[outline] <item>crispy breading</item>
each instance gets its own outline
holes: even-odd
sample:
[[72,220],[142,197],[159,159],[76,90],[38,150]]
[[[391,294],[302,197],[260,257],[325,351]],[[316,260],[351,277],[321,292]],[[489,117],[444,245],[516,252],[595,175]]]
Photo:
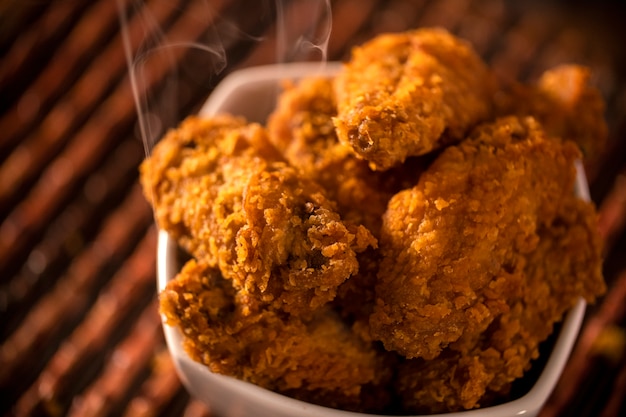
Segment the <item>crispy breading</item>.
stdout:
[[418,29],[406,32],[380,35],[353,50],[352,56],[336,79],[336,88],[338,112],[335,122],[339,139],[353,149],[359,156],[368,161],[373,169],[384,170],[401,163],[409,156],[422,155],[445,144],[461,140],[474,125],[489,118],[492,113],[492,96],[495,91],[494,79],[487,67],[469,44],[453,36],[443,29]]
[[561,143],[547,139],[541,127],[532,119],[509,117],[477,128],[469,138],[458,145],[446,149],[421,177],[418,185],[393,197],[385,214],[380,244],[383,258],[378,275],[376,309],[370,320],[374,336],[382,340],[387,348],[397,351],[409,358],[434,359],[448,344],[469,338],[486,330],[496,317],[508,310],[507,300],[519,289],[509,283],[518,281],[524,272],[525,255],[535,250],[540,240],[537,232],[542,225],[551,223],[566,198],[572,194],[575,175],[574,160],[580,156],[577,148],[570,142]]
[[401,189],[410,187],[416,183],[425,161],[413,159],[409,162],[389,172],[375,172],[370,169],[367,162],[359,159],[349,147],[339,141],[332,120],[337,114],[337,109],[332,78],[314,78],[305,78],[297,83],[287,84],[278,99],[276,107],[268,119],[268,128],[270,139],[290,163],[304,174],[324,187],[330,198],[338,203],[338,209],[343,218],[357,224],[364,224],[376,237],[380,228],[382,215],[391,196]]
[[233,280],[235,287],[258,297],[273,307],[293,313],[313,311],[335,298],[337,287],[358,271],[357,253],[377,243],[367,228],[344,222],[336,211],[334,203],[326,198],[324,190],[314,182],[301,178],[297,171],[284,162],[269,142],[263,128],[226,115],[209,120],[190,118],[177,129],[170,132],[155,148],[150,158],[142,166],[142,180],[154,207],[158,224],[174,236],[186,250],[199,261],[219,268],[225,277]]
[[[268,130],[270,139],[281,152],[287,161],[304,175],[324,187],[330,199],[338,202],[338,210],[342,217],[351,222],[365,225],[377,238],[382,224],[382,216],[389,200],[399,190],[413,186],[428,162],[428,158],[413,158],[402,165],[383,172],[377,172],[370,169],[367,162],[359,159],[349,147],[341,143],[337,137],[333,123],[337,111],[332,78],[313,78],[304,78],[296,83],[285,83],[283,92],[279,95],[276,107],[268,119]],[[377,250],[371,249],[358,255],[359,272],[340,286],[334,305],[348,323],[352,324],[356,331],[370,341],[368,320],[374,306],[374,288],[379,258]]]
[[498,95],[497,106],[497,113],[503,115],[507,114],[528,115],[535,117],[544,127],[549,135],[577,143],[581,150],[586,163],[593,163],[602,153],[606,146],[608,134],[608,127],[604,116],[605,104],[600,92],[591,82],[591,73],[589,68],[578,65],[568,64],[555,67],[544,72],[535,84],[526,85],[516,82],[503,83],[503,91]]
[[234,289],[230,280],[224,279],[218,269],[201,265],[192,259],[186,263],[182,270],[160,295],[161,312],[166,316],[168,324],[179,327],[182,331],[184,346],[191,358],[208,366],[211,371],[235,377],[302,400],[339,408],[363,411],[380,409],[389,399],[385,386],[392,375],[385,357],[379,354],[372,345],[357,337],[332,309],[322,308],[306,319],[260,307],[254,298]]
[[525,375],[554,326],[581,297],[591,303],[606,290],[602,275],[602,243],[596,228],[595,207],[574,195],[575,162],[583,153],[591,159],[603,149],[606,132],[601,95],[589,85],[589,71],[579,66],[564,66],[546,72],[536,85],[495,83],[491,73],[469,45],[441,29],[419,29],[404,33],[382,35],[354,50],[352,58],[335,78],[311,78],[285,85],[266,127],[226,114],[208,119],[190,118],[164,137],[141,167],[141,181],[158,223],[193,257],[160,295],[161,309],[169,324],[180,327],[188,355],[211,369],[305,401],[348,410],[394,413],[436,413],[481,407],[506,400],[513,383]]
[[515,290],[509,291],[507,301],[508,309],[497,317],[485,332],[471,343],[453,343],[438,357],[429,361],[418,359],[406,361],[401,365],[396,381],[396,387],[408,409],[413,412],[447,412],[486,406],[505,397],[514,381],[524,375],[539,354],[539,346],[553,331],[554,326],[581,296],[592,302],[606,290],[602,277],[602,243],[596,227],[597,221],[594,206],[574,196],[567,196],[559,208],[557,216],[549,223],[541,225],[537,232],[539,239],[537,247],[530,253],[524,256],[524,273],[515,277],[515,281],[509,283]]

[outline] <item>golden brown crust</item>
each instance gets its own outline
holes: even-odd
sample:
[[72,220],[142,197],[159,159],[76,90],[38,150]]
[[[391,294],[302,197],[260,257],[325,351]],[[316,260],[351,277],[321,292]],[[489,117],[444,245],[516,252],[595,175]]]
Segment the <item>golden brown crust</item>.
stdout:
[[180,327],[184,336],[184,348],[193,359],[207,365],[211,371],[232,376],[303,400],[340,408],[356,410],[380,409],[388,399],[385,387],[391,375],[384,358],[371,345],[355,335],[330,308],[319,309],[309,320],[260,307],[252,298],[233,288],[230,281],[222,278],[219,270],[198,264],[195,260],[190,260],[174,280],[170,281],[160,296],[161,312],[166,316],[168,324]]
[[489,405],[506,398],[513,382],[523,376],[556,323],[581,296],[591,302],[606,290],[601,273],[601,242],[597,231],[594,206],[573,196],[574,160],[581,157],[571,138],[587,153],[599,152],[604,132],[601,96],[588,86],[588,72],[579,66],[562,67],[546,73],[535,87],[517,84],[495,96],[489,71],[466,44],[440,29],[423,29],[400,34],[384,35],[355,50],[354,57],[335,80],[314,78],[286,86],[266,128],[226,114],[206,120],[191,117],[164,138],[141,168],[143,186],[154,207],[157,220],[193,257],[161,295],[161,308],[169,323],[181,328],[188,354],[209,368],[309,402],[357,411],[380,411],[393,397],[401,405],[383,412],[426,413],[456,411]]
[[401,365],[396,382],[396,387],[408,409],[414,412],[440,412],[455,411],[489,405],[493,401],[504,398],[514,381],[522,377],[539,354],[539,345],[552,333],[554,324],[562,319],[564,314],[582,297],[591,302],[605,291],[601,269],[602,259],[600,238],[596,228],[596,216],[593,206],[573,196],[565,198],[555,218],[538,229],[539,242],[536,248],[524,257],[524,273],[507,284],[514,286],[508,293],[507,303],[508,307],[473,344],[461,343],[452,344],[438,357],[429,361],[418,359],[408,361]]
[[[293,313],[313,311],[333,299],[338,286],[358,271],[357,253],[377,243],[367,229],[343,222],[320,186],[299,176],[296,170],[277,158],[273,160],[262,157],[275,153],[262,127],[229,117],[224,116],[211,120],[189,119],[178,129],[170,132],[155,148],[151,157],[142,165],[142,179],[145,189],[150,191],[159,226],[172,234],[188,252],[201,262],[218,267],[226,278],[233,280],[235,286],[258,297],[273,307]],[[261,150],[253,144],[266,144]]]
[[286,85],[285,91],[279,96],[277,107],[268,119],[268,130],[272,141],[292,166],[296,167],[302,174],[320,184],[327,191],[329,198],[337,202],[339,211],[343,218],[356,224],[364,224],[376,237],[380,228],[382,215],[391,196],[401,189],[415,184],[423,167],[423,161],[415,160],[387,173],[374,172],[369,167],[367,162],[359,159],[349,147],[339,141],[332,120],[337,114],[337,110],[332,78],[309,78],[294,84]]
[[465,141],[444,151],[422,176],[417,186],[393,197],[385,214],[381,238],[382,259],[377,287],[377,305],[371,323],[374,335],[382,340],[387,348],[395,350],[408,357],[435,358],[450,343],[483,332],[499,313],[506,311],[510,288],[505,281],[513,279],[523,271],[523,255],[532,251],[538,243],[537,229],[543,224],[552,220],[565,197],[573,193],[575,171],[573,162],[579,155],[574,145],[546,140],[543,131],[534,120],[511,117],[480,127]]
[[[307,78],[295,83],[286,84],[278,99],[276,108],[268,119],[268,130],[271,140],[281,152],[287,161],[301,173],[324,187],[329,198],[337,202],[338,210],[343,218],[356,224],[363,224],[378,238],[384,212],[390,198],[399,190],[413,186],[426,165],[426,161],[415,158],[399,167],[383,172],[371,171],[367,162],[359,159],[350,148],[341,143],[337,137],[333,123],[337,111],[332,78]],[[342,315],[364,338],[371,340],[368,323],[374,302],[374,289],[379,258],[376,250],[371,249],[358,255],[359,272],[341,285],[333,304]]]
[[336,80],[338,114],[335,123],[340,140],[351,147],[359,156],[368,161],[373,169],[384,170],[401,163],[409,156],[426,154],[444,143],[461,140],[474,125],[489,118],[491,114],[491,98],[494,86],[492,77],[486,66],[470,46],[442,29],[419,29],[402,33],[381,35],[354,49],[352,57]]
[[[394,197],[385,216],[381,242],[383,257],[377,287],[377,305],[371,321],[373,335],[408,358],[423,358],[406,361],[401,367],[397,379],[397,389],[409,410],[433,412],[455,411],[487,405],[487,399],[505,395],[515,379],[522,377],[538,354],[538,345],[550,335],[554,325],[581,296],[591,301],[604,292],[601,270],[601,243],[595,225],[594,207],[573,195],[574,161],[579,154],[572,144],[549,140],[535,120],[510,117],[479,128],[463,143],[444,152],[423,175],[417,186]],[[400,238],[400,230],[408,232]]]
[[591,84],[591,74],[589,68],[578,65],[561,65],[544,72],[535,85],[524,85],[513,82],[508,84],[506,89],[500,94],[497,102],[497,113],[504,114],[531,115],[537,119],[544,127],[549,135],[559,138],[575,142],[580,148],[586,163],[593,163],[600,156],[606,147],[608,128],[604,116],[605,106],[604,101],[598,89]]

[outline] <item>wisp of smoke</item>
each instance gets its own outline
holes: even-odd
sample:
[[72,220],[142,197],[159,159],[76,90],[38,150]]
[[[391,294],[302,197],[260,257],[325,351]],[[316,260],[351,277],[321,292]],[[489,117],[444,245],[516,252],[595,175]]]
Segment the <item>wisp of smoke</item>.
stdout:
[[[238,62],[229,62],[229,51],[251,51],[265,43],[273,47],[276,53],[273,62],[265,60],[262,64],[304,61],[319,61],[322,66],[326,61],[332,23],[330,0],[264,0],[256,2],[204,0],[200,1],[174,0],[117,0],[122,38],[128,66],[129,83],[132,89],[138,116],[137,128],[147,155],[166,130],[177,125],[183,117],[194,110],[191,106],[200,97],[206,98],[214,86],[224,75],[237,68]],[[234,61],[243,59],[240,53],[234,55]]]

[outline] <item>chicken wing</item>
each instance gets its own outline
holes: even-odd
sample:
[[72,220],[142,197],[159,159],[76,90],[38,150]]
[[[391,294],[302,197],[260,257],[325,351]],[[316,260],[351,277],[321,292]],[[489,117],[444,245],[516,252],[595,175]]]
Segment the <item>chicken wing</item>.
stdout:
[[328,197],[338,203],[338,209],[343,218],[356,224],[363,224],[377,237],[380,229],[382,215],[391,196],[401,189],[413,186],[416,182],[427,161],[423,159],[414,158],[401,166],[386,172],[375,172],[370,169],[367,162],[357,158],[352,149],[339,141],[332,121],[337,114],[337,109],[332,78],[306,78],[295,84],[289,84],[279,97],[276,108],[268,119],[268,128],[270,139],[281,152],[291,165],[297,168],[307,177],[320,184],[328,192]]
[[[356,224],[363,224],[378,238],[382,222],[382,216],[389,200],[398,190],[413,187],[430,158],[412,158],[400,166],[381,172],[371,170],[367,162],[359,159],[349,147],[338,140],[333,123],[337,110],[332,78],[306,78],[296,83],[286,83],[284,91],[279,95],[275,109],[268,119],[268,130],[270,139],[292,166],[298,168],[299,172],[324,187],[329,198],[338,203],[338,210],[342,217]],[[374,302],[374,288],[378,266],[379,256],[376,250],[370,249],[358,255],[359,272],[341,285],[333,304],[345,320],[366,340],[371,340],[368,323]]]
[[189,260],[174,280],[170,281],[160,296],[160,307],[169,324],[180,328],[186,352],[195,360],[206,365],[213,372],[232,376],[302,400],[348,410],[369,411],[380,409],[390,398],[385,387],[391,376],[386,357],[354,334],[330,308],[322,308],[306,319],[264,308],[253,298],[234,288],[231,280],[223,279],[218,269]]
[[524,273],[525,256],[535,250],[541,239],[537,232],[540,227],[553,221],[560,206],[572,194],[575,175],[574,160],[579,157],[579,151],[573,143],[547,140],[542,128],[532,119],[509,117],[477,128],[469,138],[458,145],[446,149],[431,165],[414,188],[400,192],[393,197],[384,216],[380,247],[382,257],[376,290],[377,304],[370,321],[374,336],[382,341],[386,348],[394,350],[409,358],[434,359],[451,343],[473,342],[475,336],[485,331],[496,318],[510,308],[507,302],[518,290],[517,285]]
[[381,35],[353,51],[352,58],[335,78],[309,78],[286,84],[265,127],[227,114],[209,119],[190,118],[165,136],[141,167],[141,180],[158,222],[192,257],[160,296],[161,309],[169,324],[180,327],[188,354],[211,369],[305,401],[348,410],[394,413],[433,413],[471,409],[501,402],[538,356],[541,343],[551,335],[554,326],[581,296],[591,303],[606,290],[601,273],[601,241],[595,226],[595,208],[574,195],[575,162],[583,154],[589,161],[601,152],[606,138],[602,96],[589,85],[589,71],[579,66],[562,66],[546,72],[535,86],[498,82],[469,45],[441,29],[417,29],[405,33]]
[[508,291],[507,309],[497,317],[484,333],[470,343],[467,339],[462,343],[453,343],[436,358],[432,360],[415,359],[404,362],[400,367],[396,382],[397,391],[410,412],[429,413],[453,411],[487,406],[505,398],[514,381],[522,377],[531,366],[532,360],[537,359],[540,345],[553,331],[554,326],[582,295],[589,303],[606,290],[601,271],[601,240],[596,228],[597,220],[593,206],[573,196],[568,196],[559,208],[557,216],[550,222],[541,225],[537,232],[539,239],[537,247],[524,257],[524,273],[507,284],[514,287],[515,291]]
[[292,313],[313,311],[335,298],[337,287],[358,271],[357,253],[377,244],[376,240],[365,227],[344,222],[320,186],[299,176],[296,170],[289,166],[270,143],[263,127],[228,116],[222,116],[212,119],[190,118],[177,129],[170,132],[155,148],[151,156],[142,166],[142,182],[154,207],[158,225],[174,236],[187,251],[199,261],[220,269],[225,277],[233,280],[235,287],[258,297],[272,307]]
[[461,140],[474,125],[489,118],[492,113],[492,96],[495,91],[494,79],[487,67],[469,45],[442,29],[419,29],[402,33],[381,35],[353,50],[351,58],[336,79],[336,88],[338,112],[335,122],[339,139],[353,149],[359,156],[368,161],[373,169],[384,170],[401,163],[409,156],[425,154],[445,144]]

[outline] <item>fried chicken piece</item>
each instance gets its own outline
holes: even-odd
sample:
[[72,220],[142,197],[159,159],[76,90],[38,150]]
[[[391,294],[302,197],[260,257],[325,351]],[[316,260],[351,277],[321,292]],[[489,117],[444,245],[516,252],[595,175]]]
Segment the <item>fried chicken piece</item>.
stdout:
[[359,270],[357,254],[378,243],[366,228],[344,222],[319,185],[299,176],[296,170],[289,166],[269,142],[266,132],[262,127],[231,116],[222,116],[211,119],[188,118],[179,128],[168,133],[141,167],[143,186],[154,208],[159,227],[167,231],[198,261],[220,269],[224,277],[232,280],[236,288],[258,298],[273,308],[282,309],[290,313],[306,313],[321,307],[335,297],[337,287]]
[[352,57],[336,79],[336,89],[338,112],[335,123],[339,139],[349,146],[375,170],[384,170],[401,163],[409,156],[425,154],[445,144],[458,141],[464,138],[468,131],[478,123],[486,120],[492,115],[492,103],[495,86],[494,78],[486,66],[469,44],[453,36],[442,29],[418,29],[402,33],[381,35],[353,50]]
[[392,375],[383,357],[372,346],[353,334],[330,308],[321,308],[308,320],[261,307],[255,299],[232,287],[232,281],[223,278],[218,270],[190,260],[174,280],[170,281],[160,296],[160,307],[169,325],[178,326],[184,339],[184,348],[193,359],[206,365],[213,372],[232,376],[302,400],[348,410],[369,411],[381,409],[390,397],[384,388]]
[[601,155],[605,148],[608,134],[608,128],[604,117],[605,105],[603,98],[599,90],[590,84],[590,69],[577,65],[560,65],[543,73],[536,84],[529,86],[514,82],[510,82],[499,95],[497,102],[498,113],[503,115],[512,114],[533,116],[540,121],[549,135],[564,139],[573,141],[578,144],[583,154],[585,161],[592,163]]
[[[337,202],[341,216],[352,223],[365,225],[377,238],[382,224],[382,216],[389,200],[399,190],[411,187],[416,184],[420,174],[424,170],[429,158],[412,158],[400,166],[383,172],[372,171],[366,162],[356,157],[352,150],[338,140],[333,123],[337,111],[332,78],[321,78],[314,77],[302,79],[299,83],[285,84],[285,89],[278,98],[276,108],[267,120],[270,139],[292,166],[297,167],[302,174],[323,186],[329,198]],[[354,330],[367,340],[371,340],[369,333],[369,320],[374,304],[374,290],[379,259],[377,251],[372,248],[358,255],[359,272],[341,285],[333,304],[345,320],[352,325]]]
[[375,172],[370,169],[367,162],[357,158],[352,149],[339,141],[332,120],[337,114],[337,109],[332,78],[304,78],[298,83],[286,84],[284,92],[279,96],[276,108],[268,119],[268,129],[271,140],[292,166],[296,167],[307,177],[321,185],[328,192],[328,197],[338,203],[338,209],[343,218],[356,224],[363,224],[377,237],[380,230],[382,215],[391,196],[401,189],[413,186],[424,167],[425,161],[413,159],[409,162],[389,172]]
[[435,359],[451,342],[471,344],[495,319],[510,308],[507,302],[517,291],[516,285],[524,271],[525,257],[537,248],[540,240],[537,230],[552,222],[564,200],[572,195],[575,176],[574,161],[581,155],[573,143],[548,140],[540,125],[531,118],[521,119],[510,117],[477,128],[468,139],[443,151],[423,175],[414,188],[400,192],[393,197],[384,216],[380,247],[383,258],[378,275],[376,307],[370,321],[373,335],[384,343],[387,349],[395,350],[408,358]]
[[429,361],[418,359],[407,361],[401,366],[396,382],[396,387],[409,411],[434,413],[460,410],[487,406],[504,399],[514,380],[521,377],[531,366],[531,361],[539,356],[539,346],[553,331],[553,327],[582,295],[589,303],[606,290],[602,275],[601,240],[596,227],[596,214],[593,206],[573,196],[568,196],[562,204],[557,215],[550,223],[541,225],[538,231],[539,241],[537,247],[530,253],[524,256],[524,273],[514,277],[514,281],[508,283],[512,288],[507,297],[508,309],[498,317],[473,345],[453,343],[438,357]]

